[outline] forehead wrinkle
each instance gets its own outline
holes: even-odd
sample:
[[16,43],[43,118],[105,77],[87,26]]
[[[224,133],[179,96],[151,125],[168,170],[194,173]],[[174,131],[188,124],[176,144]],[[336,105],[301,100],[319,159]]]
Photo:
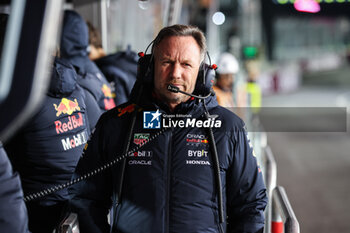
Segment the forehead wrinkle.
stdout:
[[164,56],[160,56],[159,59],[162,60],[168,60],[173,62],[178,60],[181,64],[184,63],[195,63],[194,59],[189,58],[185,58],[182,56],[172,56],[165,54],[162,55]]
[[[161,42],[154,47],[154,51],[155,57],[159,57],[157,56],[161,54],[160,59],[168,59],[172,60],[175,56],[176,59],[178,57],[183,58],[184,55],[188,53],[187,52],[186,46],[189,44],[183,44],[183,41],[179,40],[174,40],[174,38],[192,38],[195,43],[193,43],[193,45],[195,44],[199,52],[199,64],[203,60],[201,51],[200,47],[195,39],[191,36],[171,36],[164,38]],[[191,59],[195,57],[194,56],[190,56],[186,58],[185,58],[184,62],[187,62],[192,61],[196,63],[195,59]],[[175,47],[179,48],[174,54],[174,50],[169,51],[169,47]],[[163,50],[161,53],[160,50],[161,46]],[[172,52],[173,54],[169,53]]]

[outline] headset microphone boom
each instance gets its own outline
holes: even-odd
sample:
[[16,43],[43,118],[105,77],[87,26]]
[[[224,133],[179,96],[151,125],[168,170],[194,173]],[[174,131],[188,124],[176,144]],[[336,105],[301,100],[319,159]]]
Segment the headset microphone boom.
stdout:
[[180,93],[196,98],[201,99],[205,99],[214,94],[211,92],[206,96],[200,96],[192,94],[182,91],[177,87],[171,84],[169,84],[167,88],[167,90],[170,90],[168,91],[176,93]]

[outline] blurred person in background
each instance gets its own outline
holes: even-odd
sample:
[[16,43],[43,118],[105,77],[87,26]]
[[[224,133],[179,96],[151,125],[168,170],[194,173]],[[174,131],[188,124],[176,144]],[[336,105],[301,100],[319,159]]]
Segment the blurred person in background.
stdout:
[[103,48],[102,43],[101,36],[99,32],[91,23],[87,21],[86,23],[88,27],[89,33],[89,59],[93,61],[102,57],[106,56],[106,53],[104,49]]
[[[69,63],[58,58],[56,58],[53,65],[51,79],[49,89],[39,109],[31,119],[4,145],[15,168],[20,174],[24,192],[26,195],[33,194],[56,185],[63,184],[71,180],[71,178],[84,147],[90,133],[86,110],[84,91],[77,84],[77,76],[75,70]],[[67,188],[26,203],[29,219],[29,230],[35,233],[43,233],[52,232],[63,217],[66,203],[69,198]]]
[[89,30],[89,43],[90,49],[89,58],[95,62],[95,63],[103,73],[111,85],[112,89],[115,94],[114,102],[118,105],[127,102],[130,96],[131,91],[136,79],[138,55],[128,47],[127,51],[121,51],[107,55],[106,54],[103,48],[100,34],[98,30],[88,21],[87,23]]
[[[92,95],[96,102],[100,108],[100,112],[89,111],[88,117],[91,129],[93,129],[98,119],[102,113],[116,106],[114,101],[115,93],[112,92],[111,87],[109,83],[103,74],[95,64],[88,58],[89,33],[87,25],[83,18],[76,12],[71,10],[66,10],[64,14],[63,24],[60,48],[60,53],[61,57],[73,65],[78,75],[77,83],[84,89],[86,95]],[[88,110],[91,107],[87,106]]]
[[236,76],[239,71],[239,64],[236,58],[231,53],[225,52],[220,55],[217,63],[218,67],[216,71],[216,81],[213,89],[215,93],[217,98],[218,104],[224,107],[229,108],[241,117],[245,116],[242,107],[246,107],[246,94],[244,88],[237,87],[236,82]]
[[261,88],[258,83],[257,81],[259,77],[260,74],[259,63],[256,61],[251,60],[246,62],[246,68],[248,76],[246,87],[246,91],[248,95],[248,103],[251,108],[251,112],[255,115],[259,113],[261,105],[262,99],[262,95]]

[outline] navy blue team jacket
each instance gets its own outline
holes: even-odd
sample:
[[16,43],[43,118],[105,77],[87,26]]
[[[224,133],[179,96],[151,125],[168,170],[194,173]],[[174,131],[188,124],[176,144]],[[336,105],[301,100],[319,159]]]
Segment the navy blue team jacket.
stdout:
[[116,106],[114,100],[115,95],[109,83],[103,74],[98,68],[95,63],[90,60],[88,56],[88,28],[82,17],[74,11],[66,10],[64,14],[63,26],[60,47],[61,57],[67,60],[75,67],[78,74],[78,82],[83,88],[87,92],[94,97],[100,109],[99,115],[100,114]]
[[23,194],[19,177],[17,173],[13,173],[12,168],[6,153],[0,141],[0,232],[23,233],[29,231],[27,226],[28,222],[27,212],[25,204],[23,200]]
[[[181,128],[173,126],[139,149],[128,155],[127,160],[121,203],[117,209],[118,213],[115,232],[132,233],[154,233],[165,232],[177,233],[181,232],[190,233],[206,233],[219,232],[218,207],[208,134],[206,128],[194,127]],[[223,195],[223,203],[226,219],[225,232],[262,232],[264,225],[264,212],[267,202],[266,190],[261,172],[244,128],[244,122],[233,113],[218,105],[214,95],[205,100],[210,114],[216,116],[221,122],[221,127],[213,128],[214,136],[218,153]],[[134,129],[132,133],[131,149],[151,139],[160,129],[144,129],[144,123],[148,124],[151,120],[148,111],[159,112],[163,114],[160,118],[161,127],[169,126],[169,117],[178,116],[193,119],[203,119],[204,109],[201,103],[191,99],[177,106],[172,114],[165,105],[152,98],[149,87],[148,93],[141,97],[141,102],[137,106],[131,101],[105,113],[101,117],[83,155],[78,164],[74,177],[77,177],[121,155],[125,141],[125,136],[130,126],[131,115],[136,112],[137,116]],[[75,185],[69,189],[72,196],[71,204],[75,212],[78,212],[81,232],[109,232],[109,227],[106,216],[111,205],[112,183],[118,191],[120,163],[111,169]]]
[[138,55],[134,52],[129,49],[128,50],[119,52],[105,56],[94,61],[114,88],[116,96],[115,95],[115,99],[116,106],[127,102],[130,96],[132,88],[136,80],[137,70]]
[[[42,105],[38,111],[15,136],[5,147],[16,169],[20,172],[24,192],[26,195],[40,191],[54,185],[65,183],[70,180],[77,164],[90,133],[86,116],[86,108],[84,100],[85,96],[83,90],[76,84],[76,72],[70,64],[57,59],[55,61],[48,94],[43,101]],[[68,194],[67,189],[49,195],[37,200],[41,205],[48,206],[68,199]]]

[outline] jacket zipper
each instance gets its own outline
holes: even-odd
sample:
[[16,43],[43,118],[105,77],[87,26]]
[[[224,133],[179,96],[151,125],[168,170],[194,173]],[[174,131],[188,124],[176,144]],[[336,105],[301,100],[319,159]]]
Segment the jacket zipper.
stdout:
[[165,228],[166,228],[165,232],[168,233],[169,233],[169,225],[170,205],[170,191],[171,167],[171,162],[172,144],[172,139],[173,129],[171,129],[169,137],[169,143],[167,161],[168,159],[167,170],[167,178],[166,183],[167,181],[166,188],[167,186],[166,195],[166,219]]

